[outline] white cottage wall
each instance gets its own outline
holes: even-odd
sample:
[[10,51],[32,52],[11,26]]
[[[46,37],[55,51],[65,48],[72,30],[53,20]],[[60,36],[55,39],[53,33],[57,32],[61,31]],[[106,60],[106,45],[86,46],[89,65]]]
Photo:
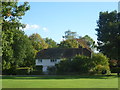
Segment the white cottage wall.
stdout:
[[[55,64],[58,64],[61,60],[60,59],[56,59],[56,61],[55,62],[51,62],[51,59],[36,59],[36,66],[41,65],[43,66],[43,72],[47,72],[47,67],[50,66],[55,66]],[[42,60],[42,62],[39,62],[39,60]]]

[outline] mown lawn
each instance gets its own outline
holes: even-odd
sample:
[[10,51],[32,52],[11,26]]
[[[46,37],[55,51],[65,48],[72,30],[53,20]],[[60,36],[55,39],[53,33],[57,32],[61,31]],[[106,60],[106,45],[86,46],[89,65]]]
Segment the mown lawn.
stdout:
[[98,75],[100,76],[3,76],[2,83],[2,87],[5,88],[118,88],[118,77],[116,76],[102,76]]

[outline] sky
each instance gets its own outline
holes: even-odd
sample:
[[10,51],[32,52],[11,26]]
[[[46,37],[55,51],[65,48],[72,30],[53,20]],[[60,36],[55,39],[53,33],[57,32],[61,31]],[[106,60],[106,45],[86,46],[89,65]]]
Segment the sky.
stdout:
[[31,8],[29,11],[27,11],[25,15],[21,21],[23,23],[27,25],[25,29],[24,30],[25,34],[29,35],[28,36],[34,33],[36,33],[40,34],[42,38],[47,38],[45,37],[51,38],[57,42],[58,43],[62,40],[62,36],[64,36],[64,32],[68,30],[70,30],[74,32],[77,32],[78,35],[84,37],[82,36],[89,35],[92,39],[93,37],[93,40],[97,41],[97,37],[96,33],[95,28],[97,28],[97,21],[99,18],[99,12],[109,11],[110,12],[116,10],[118,10],[118,3],[116,2],[31,2],[29,3]]

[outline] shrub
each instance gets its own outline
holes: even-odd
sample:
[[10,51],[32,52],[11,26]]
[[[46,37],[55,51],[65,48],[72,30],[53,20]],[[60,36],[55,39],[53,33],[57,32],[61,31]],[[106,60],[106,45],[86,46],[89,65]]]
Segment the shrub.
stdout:
[[120,73],[120,67],[112,67],[111,70],[112,73]]
[[77,55],[78,56],[74,57],[72,63],[73,61],[73,70],[76,72],[78,72],[78,74],[82,74],[89,73],[89,71],[91,67],[90,62],[91,64],[91,59],[90,58],[85,56]]
[[106,74],[110,73],[109,63],[108,62],[108,58],[104,55],[100,53],[97,53],[93,54],[92,58],[86,56],[78,55],[74,57],[74,58],[70,60],[71,59],[61,61],[60,63],[56,65],[57,70],[57,74],[74,74],[72,73],[77,74]]
[[89,69],[90,69],[90,65],[89,65],[91,61],[89,57],[77,55],[77,57],[76,55],[73,59],[69,60],[66,60],[62,61],[58,64],[56,66],[57,70],[57,74],[73,74],[71,75],[76,74],[84,74],[88,73]]
[[107,66],[97,65],[95,68],[96,73],[99,74],[108,74],[110,70],[109,71],[109,66]]
[[21,68],[17,68],[16,73],[18,75],[26,75],[30,74],[30,73],[32,69],[33,68],[27,67],[19,67]]
[[2,75],[16,75],[16,71],[17,73],[16,69],[12,68],[8,69],[6,69],[2,71]]
[[48,68],[47,66],[48,74],[52,75],[56,74],[56,67],[54,66],[49,66]]
[[41,65],[39,66],[35,66],[34,70],[29,74],[34,75],[39,75],[43,74],[43,70],[42,72],[43,66]]
[[43,72],[41,71],[34,70],[29,74],[34,75],[43,75]]
[[38,66],[35,66],[35,70],[40,71],[42,71],[43,67],[42,65]]
[[94,53],[92,57],[92,62],[93,68],[92,69],[94,73],[99,74],[106,74],[110,73],[109,62],[108,63],[109,60],[106,56],[101,53]]

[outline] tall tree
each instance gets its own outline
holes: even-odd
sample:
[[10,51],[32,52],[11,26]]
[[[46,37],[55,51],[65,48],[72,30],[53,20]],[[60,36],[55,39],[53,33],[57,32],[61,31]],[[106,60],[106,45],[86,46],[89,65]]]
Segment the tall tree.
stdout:
[[48,47],[48,45],[40,35],[36,33],[37,34],[31,34],[33,35],[29,36],[29,38],[31,41],[33,46],[36,51],[37,52],[43,49],[49,48]]
[[65,36],[62,37],[66,40],[61,41],[59,45],[59,47],[60,47],[64,48],[62,47],[67,48],[77,48],[81,47],[89,49],[94,47],[92,46],[96,46],[93,44],[95,43],[92,38],[87,35],[86,35],[83,37],[79,36],[78,38],[77,32],[73,32],[69,30],[67,31],[65,31]]
[[94,50],[96,47],[95,42],[90,36],[86,35],[80,39],[84,40],[89,47],[90,48],[94,51]]
[[[11,69],[13,73],[14,71],[17,67],[23,66],[26,63],[24,63],[25,61],[28,65],[28,62],[34,59],[34,53],[33,49],[34,50],[31,43],[30,42],[29,38],[25,35],[23,31],[20,30],[21,26],[23,29],[25,25],[24,25],[18,20],[22,19],[22,16],[24,16],[26,11],[28,11],[30,8],[29,3],[26,2],[19,6],[18,7],[18,3],[17,0],[13,2],[2,2],[2,9],[1,13],[2,17],[2,48],[3,46],[2,51],[2,65],[3,63],[2,68],[4,73],[5,70],[9,70],[8,71]],[[31,62],[29,66],[31,66],[34,64],[32,63]],[[28,57],[32,57],[33,58],[28,58]],[[28,48],[29,46],[29,50]]]
[[44,39],[47,44],[48,44],[48,48],[53,48],[57,47],[57,43],[53,40],[50,38],[46,38]]
[[75,32],[73,32],[70,30],[66,31],[65,32],[65,36],[62,37],[67,40],[68,39],[73,39],[77,38],[77,33]]
[[[30,67],[34,66],[34,61],[35,63],[34,59],[35,55],[34,49],[31,42],[30,41],[27,35],[24,35],[24,32],[20,30],[19,31],[17,30],[13,32],[15,33],[13,38],[14,42],[12,46],[13,48],[13,55],[15,59],[15,65],[24,66],[25,67],[26,66],[30,66]],[[17,63],[19,64],[16,64]]]
[[99,19],[97,23],[98,28],[96,29],[98,38],[97,37],[98,41],[98,46],[99,44],[98,48],[100,51],[101,52],[108,56],[108,57],[112,59],[116,59],[119,60],[120,58],[120,46],[119,48],[120,44],[120,13],[117,13],[117,11],[110,12],[110,14],[107,10],[106,12],[100,12],[99,17]]
[[79,46],[79,42],[78,44],[77,40],[73,39],[67,39],[69,40],[62,41],[60,42],[59,47],[62,48],[78,48]]
[[[107,12],[100,12],[99,17],[99,19],[97,23],[98,27],[97,30],[96,28],[98,39],[97,37],[98,41],[98,48],[100,51],[101,52],[108,56],[111,60],[112,59],[118,60],[117,65],[118,66],[120,66],[120,13],[117,13],[117,11],[113,11],[111,12],[105,11]],[[118,73],[119,75],[119,72]]]

